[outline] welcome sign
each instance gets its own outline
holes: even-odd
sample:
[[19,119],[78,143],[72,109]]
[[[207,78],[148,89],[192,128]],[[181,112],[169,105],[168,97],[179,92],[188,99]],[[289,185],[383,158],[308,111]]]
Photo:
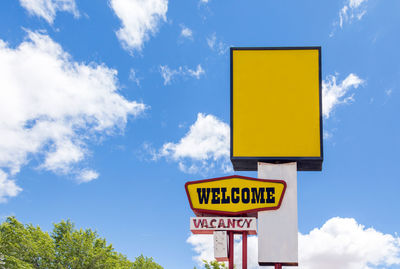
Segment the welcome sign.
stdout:
[[244,214],[267,210],[275,210],[279,208],[283,199],[286,187],[286,183],[281,180],[269,180],[246,177],[234,175],[232,176],[209,179],[187,182],[185,186],[191,208],[197,214],[205,213],[206,214],[231,215],[231,216]]

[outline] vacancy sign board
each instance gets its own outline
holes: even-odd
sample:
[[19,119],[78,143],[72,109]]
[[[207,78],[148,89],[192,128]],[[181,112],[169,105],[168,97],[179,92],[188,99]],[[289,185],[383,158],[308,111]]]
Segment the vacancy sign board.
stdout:
[[190,229],[193,234],[211,234],[215,231],[237,231],[242,232],[246,231],[249,234],[253,234],[253,235],[257,234],[257,225],[256,218],[234,217],[199,217],[193,218],[193,216],[190,220]]
[[274,47],[272,48],[231,48],[230,52],[231,62],[231,158],[234,170],[257,170],[257,162],[278,163],[297,162],[297,169],[305,171],[318,171],[322,170],[323,152],[322,144],[321,69],[321,47]]
[[281,180],[270,180],[253,178],[234,175],[232,176],[186,182],[185,187],[191,208],[197,215],[207,214],[235,216],[267,210],[275,210],[279,208],[285,193],[286,183]]

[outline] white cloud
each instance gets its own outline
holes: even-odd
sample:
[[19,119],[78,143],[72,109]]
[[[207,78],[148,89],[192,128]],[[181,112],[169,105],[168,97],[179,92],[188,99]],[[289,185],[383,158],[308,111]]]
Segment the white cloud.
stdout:
[[143,47],[144,42],[148,41],[150,37],[150,34],[155,34],[158,30],[159,26],[162,21],[166,21],[166,15],[168,8],[168,0],[110,0],[111,7],[122,23],[122,27],[116,33],[118,38],[122,44],[123,48],[133,53],[134,50],[141,51]]
[[337,84],[337,77],[332,75],[327,77],[327,79],[322,82],[322,93],[323,115],[325,118],[329,118],[331,113],[337,105],[342,104],[348,103],[354,100],[353,95],[348,95],[348,92],[353,88],[357,88],[365,82],[355,74],[351,73],[339,84]]
[[75,17],[79,17],[79,13],[76,5],[75,0],[20,0],[21,6],[27,10],[29,14],[38,16],[44,18],[48,23],[53,24],[57,11],[63,11],[72,13]]
[[3,171],[0,168],[0,203],[3,203],[7,201],[7,197],[14,197],[18,195],[22,190],[19,186],[17,186],[14,180],[9,179],[7,174]]
[[213,239],[213,235],[211,234],[191,234],[187,240],[187,243],[191,244],[193,246],[193,250],[199,255],[194,256],[193,258],[198,264],[199,265],[203,264],[203,260],[210,261],[214,260]]
[[[83,160],[85,156],[86,152],[84,146],[80,140],[72,141],[70,137],[66,137],[64,138],[60,138],[54,141],[54,142],[51,146],[50,152],[47,152],[46,157],[44,162],[41,166],[41,168],[63,174],[67,174],[71,169],[71,165],[79,162]],[[59,127],[55,125],[47,128],[53,128],[55,129]]]
[[388,96],[391,96],[393,92],[393,89],[387,89],[389,90],[385,90],[385,94]]
[[[329,220],[320,228],[313,229],[310,233],[303,235],[299,232],[299,268],[304,269],[334,269],[338,268],[345,269],[365,269],[380,268],[400,264],[400,237],[388,234],[384,234],[372,228],[366,228],[351,218],[344,218],[336,217]],[[213,240],[211,235],[191,235],[187,240],[197,254],[193,259],[202,265],[202,260],[213,260]],[[248,263],[250,269],[255,268],[260,268],[257,263],[257,236],[248,237]],[[235,264],[237,268],[241,268],[241,239],[235,241]]]
[[78,177],[78,181],[81,183],[84,183],[89,182],[93,180],[98,178],[99,176],[99,174],[95,171],[88,169],[84,170],[83,170]]
[[130,80],[136,83],[137,86],[140,86],[140,80],[137,76],[136,71],[132,68],[130,69],[129,78]]
[[166,85],[170,84],[172,79],[177,75],[178,75],[182,74],[183,70],[182,67],[180,67],[177,69],[171,69],[166,65],[160,65],[160,71],[161,75],[164,80],[164,85]]
[[187,72],[188,72],[190,76],[195,77],[197,79],[199,79],[201,75],[205,74],[205,72],[203,68],[202,68],[200,64],[199,65],[198,64],[196,70],[188,69],[187,68]]
[[339,25],[341,29],[345,23],[351,23],[354,19],[361,20],[362,18],[366,13],[366,4],[367,0],[348,0],[339,13]]
[[193,38],[193,33],[191,29],[183,25],[181,25],[181,36],[186,38],[191,39]]
[[228,51],[229,47],[223,42],[217,39],[216,33],[214,33],[210,35],[210,36],[206,38],[207,44],[211,50],[216,51],[219,55],[223,55],[224,54]]
[[185,66],[186,67],[179,66],[178,69],[172,69],[166,65],[160,65],[160,71],[161,75],[164,80],[164,85],[169,85],[174,78],[174,77],[179,76],[189,76],[193,77],[197,79],[201,79],[199,78],[206,73],[200,64],[198,64],[196,68],[197,69],[191,69]]
[[366,228],[362,225],[357,223],[353,218],[342,218],[336,217],[327,221],[321,228],[317,228],[313,230],[308,234],[299,236],[300,264],[303,264],[304,269],[324,268],[329,269],[339,268],[348,269],[365,269],[374,268],[378,266],[388,266],[396,264],[400,264],[400,238],[388,234],[384,234],[372,228]]
[[332,132],[331,132],[327,130],[323,130],[323,139],[327,140],[331,138],[332,138],[333,135]]
[[199,113],[196,121],[190,128],[190,129],[180,141],[176,143],[171,142],[165,143],[159,151],[158,157],[164,157],[172,160],[178,163],[180,170],[187,173],[205,173],[214,168],[216,163],[222,171],[230,171],[232,170],[229,158],[229,144],[230,138],[229,134],[230,130],[229,125],[223,122],[213,115],[207,115]]
[[[9,47],[4,41],[0,40],[0,104],[0,169],[7,169],[10,175],[14,175],[19,172],[20,168],[28,163],[31,157],[39,161],[39,168],[63,174],[68,173],[79,176],[82,170],[79,165],[89,153],[87,142],[91,139],[97,140],[99,136],[111,135],[116,130],[122,130],[126,124],[128,115],[136,116],[145,110],[145,104],[129,101],[118,93],[117,71],[109,68],[102,64],[91,63],[89,64],[74,62],[69,54],[63,51],[62,47],[46,35],[28,31],[28,38],[16,48]],[[2,192],[0,197],[11,196],[19,191],[9,183],[10,193]]]
[[206,42],[207,40],[207,45],[208,45],[210,49],[214,49],[214,47],[216,43],[216,33],[213,33],[211,36],[207,37]]

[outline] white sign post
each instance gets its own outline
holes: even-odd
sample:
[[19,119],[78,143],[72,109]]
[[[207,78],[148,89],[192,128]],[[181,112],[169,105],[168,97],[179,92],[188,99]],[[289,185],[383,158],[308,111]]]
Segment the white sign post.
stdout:
[[258,212],[258,261],[261,266],[285,266],[298,266],[298,226],[297,203],[297,166],[295,162],[291,163],[278,164],[262,163],[258,163],[258,178],[273,179],[277,179],[284,180],[287,185],[286,193],[279,210],[269,211],[262,211]]

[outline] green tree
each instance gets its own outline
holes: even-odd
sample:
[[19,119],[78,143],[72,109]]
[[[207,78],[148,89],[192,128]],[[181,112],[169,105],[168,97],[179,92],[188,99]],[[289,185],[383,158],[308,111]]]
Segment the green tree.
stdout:
[[93,268],[133,268],[133,263],[129,261],[126,257],[114,251],[112,245],[107,245],[106,240],[98,237],[97,233],[89,229],[84,230],[82,229],[77,230],[70,221],[62,221],[54,226],[51,236],[53,240],[56,254],[55,255],[55,264],[60,268],[88,269]]
[[164,268],[154,262],[152,258],[145,257],[142,255],[138,256],[133,264],[135,269],[162,269]]
[[[224,264],[226,263],[219,262],[215,260],[213,261],[207,262],[209,261],[203,260],[205,269],[225,269],[229,268]],[[236,267],[237,266],[233,267],[236,268]],[[196,267],[193,268],[196,269]]]
[[3,257],[3,268],[51,268],[55,255],[53,244],[51,237],[40,229],[40,227],[35,227],[31,225],[24,226],[13,217],[9,217],[5,222],[0,225],[0,253]]
[[208,262],[204,260],[203,260],[205,268],[208,269],[225,269],[229,268],[224,264],[226,263],[221,263],[215,260],[213,261]]
[[35,227],[31,224],[25,225],[21,224],[15,217],[8,217],[7,220],[0,225],[0,269],[33,269],[37,268],[54,269],[115,269],[162,269],[162,267],[154,262],[152,258],[147,258],[142,255],[136,258],[135,262],[131,262],[123,255],[115,251],[111,244],[108,244],[104,238],[100,238],[96,232],[89,229],[76,229],[71,221],[62,221],[54,225],[53,231],[50,235],[46,232],[42,231],[39,226]]

